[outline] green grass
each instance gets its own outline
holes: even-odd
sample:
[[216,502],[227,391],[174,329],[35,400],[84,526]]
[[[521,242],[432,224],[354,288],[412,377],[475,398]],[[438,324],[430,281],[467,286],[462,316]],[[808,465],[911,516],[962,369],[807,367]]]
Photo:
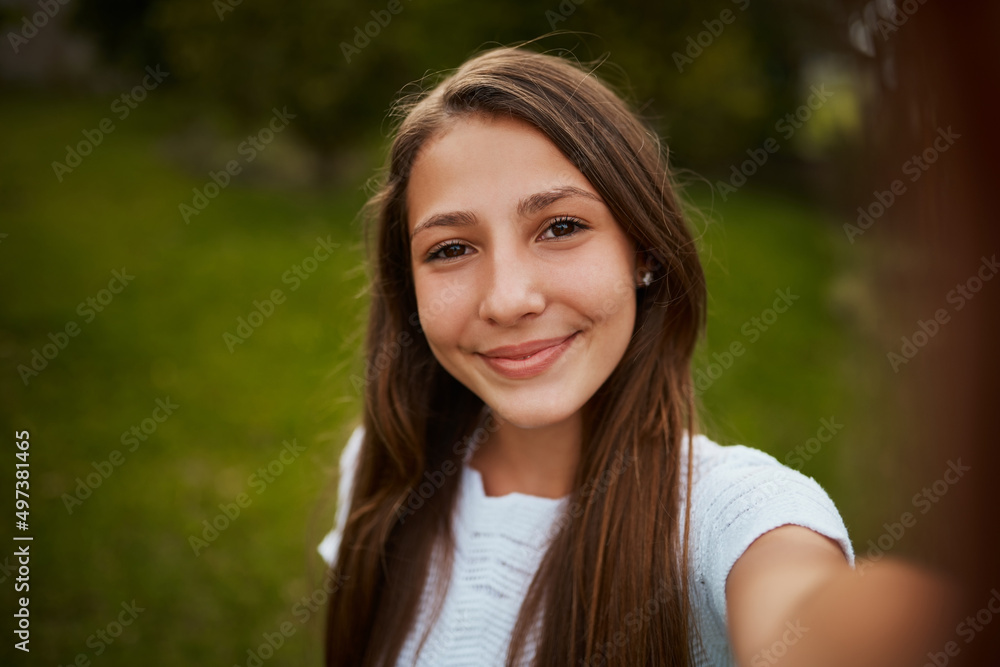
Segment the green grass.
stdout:
[[[41,101],[7,101],[0,112],[5,126],[20,129],[0,164],[6,209],[1,273],[5,285],[2,392],[8,429],[31,429],[33,557],[31,610],[37,624],[32,654],[40,663],[65,664],[82,652],[94,657],[86,638],[115,619],[120,602],[134,600],[146,610],[99,659],[105,664],[233,664],[246,659],[245,649],[259,645],[261,634],[292,618],[292,605],[315,584],[319,571],[311,548],[328,526],[333,508],[327,494],[346,422],[357,413],[358,397],[344,375],[331,372],[353,358],[361,319],[358,231],[353,222],[361,193],[293,194],[229,187],[186,226],[177,209],[205,179],[185,174],[158,157],[177,105],[149,103],[121,124],[60,184],[49,165],[86,124],[108,112],[100,101]],[[187,539],[243,491],[253,503],[197,558]],[[82,331],[25,387],[16,369],[72,319]],[[276,288],[286,299],[244,343],[230,352],[222,337]],[[61,498],[117,448],[126,460],[70,515]],[[152,415],[156,399],[169,397],[180,408],[132,453],[119,441],[122,433]],[[260,493],[247,482],[251,474],[278,456],[283,440],[295,438],[306,451]],[[89,324],[77,312],[77,304],[105,289],[114,269],[136,276]],[[319,236],[339,246],[295,291],[282,274],[312,254]],[[317,651],[315,639],[301,629],[271,663],[303,664],[303,651]]]
[[[710,383],[701,393],[707,423],[720,439],[748,444],[766,450],[783,460],[786,451],[813,436],[822,417],[846,415],[844,383],[838,363],[845,353],[845,335],[830,306],[828,291],[837,269],[836,247],[838,228],[814,210],[781,199],[738,192],[718,214],[718,222],[709,225],[702,243],[709,290],[709,321],[706,342],[694,364],[696,371],[704,371]],[[734,343],[743,352],[730,361],[711,357],[715,354],[724,356]],[[709,363],[722,368],[721,376],[711,382]],[[792,298],[790,306],[778,293]]]
[[[4,202],[0,270],[5,289],[0,314],[1,393],[5,428],[31,431],[32,664],[70,664],[80,652],[102,665],[246,664],[247,652],[287,620],[297,631],[266,665],[319,664],[321,613],[300,625],[292,607],[318,584],[321,568],[313,547],[332,522],[336,457],[361,404],[348,375],[359,367],[363,277],[356,212],[363,199],[360,189],[323,194],[231,185],[187,225],[177,210],[206,179],[203,172],[187,173],[162,156],[190,116],[183,101],[157,94],[125,120],[60,184],[50,164],[108,113],[106,100],[6,97],[0,106],[0,123],[9,130],[0,162],[0,196]],[[801,298],[702,395],[709,433],[724,442],[743,442],[779,457],[815,434],[821,418],[835,416],[848,425],[803,469],[835,491],[850,488],[836,472],[857,408],[847,364],[853,339],[830,294],[844,263],[839,226],[809,207],[752,191],[749,186],[718,206],[703,239],[711,296],[707,347],[699,353],[698,369],[736,340],[748,343],[740,327],[773,303],[776,289],[789,288]],[[16,369],[73,319],[82,329],[26,387]],[[287,298],[245,342],[230,352],[222,337],[276,288]],[[242,492],[252,501],[227,528],[196,557],[188,540]],[[69,514],[62,498],[117,448],[126,460]],[[121,603],[134,601],[145,610],[98,659],[87,638],[116,619]],[[168,398],[180,407],[132,453],[121,444],[122,433],[152,416],[156,399]],[[281,275],[312,253],[319,236],[340,245],[295,292]],[[250,476],[277,457],[284,440],[294,438],[306,451],[259,493]],[[135,279],[87,324],[76,305],[100,292],[123,266]],[[4,665],[15,661],[9,640],[0,651]]]

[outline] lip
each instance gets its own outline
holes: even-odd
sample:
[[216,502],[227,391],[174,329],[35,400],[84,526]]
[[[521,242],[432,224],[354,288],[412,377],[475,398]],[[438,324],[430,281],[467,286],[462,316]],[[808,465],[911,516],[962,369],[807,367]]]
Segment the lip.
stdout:
[[483,352],[477,353],[492,369],[501,375],[513,379],[522,379],[536,376],[551,367],[561,356],[580,332],[578,331],[567,337],[532,341],[512,346],[504,346]]

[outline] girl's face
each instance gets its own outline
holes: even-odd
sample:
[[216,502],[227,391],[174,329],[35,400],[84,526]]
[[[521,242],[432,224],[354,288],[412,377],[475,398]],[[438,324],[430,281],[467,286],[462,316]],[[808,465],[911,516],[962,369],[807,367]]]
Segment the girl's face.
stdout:
[[616,367],[628,345],[635,323],[635,247],[586,178],[540,131],[519,120],[470,117],[457,122],[424,145],[413,166],[407,193],[412,265],[420,322],[432,352],[446,370],[490,406],[500,419],[522,428],[538,428],[574,418]]

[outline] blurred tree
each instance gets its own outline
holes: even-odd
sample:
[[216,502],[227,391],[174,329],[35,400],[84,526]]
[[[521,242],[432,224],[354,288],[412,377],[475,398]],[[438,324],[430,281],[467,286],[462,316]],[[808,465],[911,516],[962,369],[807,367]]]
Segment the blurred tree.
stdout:
[[116,64],[127,63],[140,69],[147,64],[159,62],[163,59],[162,44],[159,32],[147,23],[147,19],[155,0],[86,0],[75,4],[72,20],[75,25],[95,35],[100,50],[107,60]]
[[[470,5],[453,0],[379,0],[359,6],[342,0],[255,0],[144,0],[106,21],[85,19],[112,57],[124,57],[122,49],[140,52],[149,45],[129,35],[147,35],[161,49],[176,82],[220,103],[250,130],[269,116],[271,108],[286,105],[296,115],[293,129],[330,162],[339,154],[370,143],[376,131],[387,132],[385,118],[390,102],[403,86],[433,72],[455,67],[479,48],[528,40],[558,30],[535,45],[542,50],[571,49],[581,61],[608,58],[599,73],[622,89],[666,137],[681,164],[699,169],[726,168],[730,162],[774,133],[774,122],[802,102],[800,72],[811,56],[844,47],[847,22],[834,2],[808,9],[793,0],[772,0],[769,6],[748,0],[707,0],[695,4],[624,0],[613,5],[592,0],[534,0]],[[81,19],[113,14],[120,3],[113,0],[81,0]]]

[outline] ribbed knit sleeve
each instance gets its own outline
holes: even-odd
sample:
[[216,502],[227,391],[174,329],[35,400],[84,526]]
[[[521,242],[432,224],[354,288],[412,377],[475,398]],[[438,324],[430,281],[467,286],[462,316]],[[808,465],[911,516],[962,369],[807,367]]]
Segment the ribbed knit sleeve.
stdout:
[[739,445],[721,446],[702,436],[696,436],[694,444],[695,456],[690,535],[692,579],[696,596],[695,603],[709,664],[732,665],[728,644],[726,582],[730,571],[737,560],[758,537],[775,528],[790,524],[802,526],[835,540],[840,546],[850,564],[854,565],[854,552],[844,523],[830,497],[815,480],[783,465],[766,453]]
[[318,547],[318,551],[326,562],[332,566],[339,548],[347,518],[359,453],[363,438],[364,431],[362,426],[357,426],[340,454],[339,469],[338,498],[334,528],[326,536]]

